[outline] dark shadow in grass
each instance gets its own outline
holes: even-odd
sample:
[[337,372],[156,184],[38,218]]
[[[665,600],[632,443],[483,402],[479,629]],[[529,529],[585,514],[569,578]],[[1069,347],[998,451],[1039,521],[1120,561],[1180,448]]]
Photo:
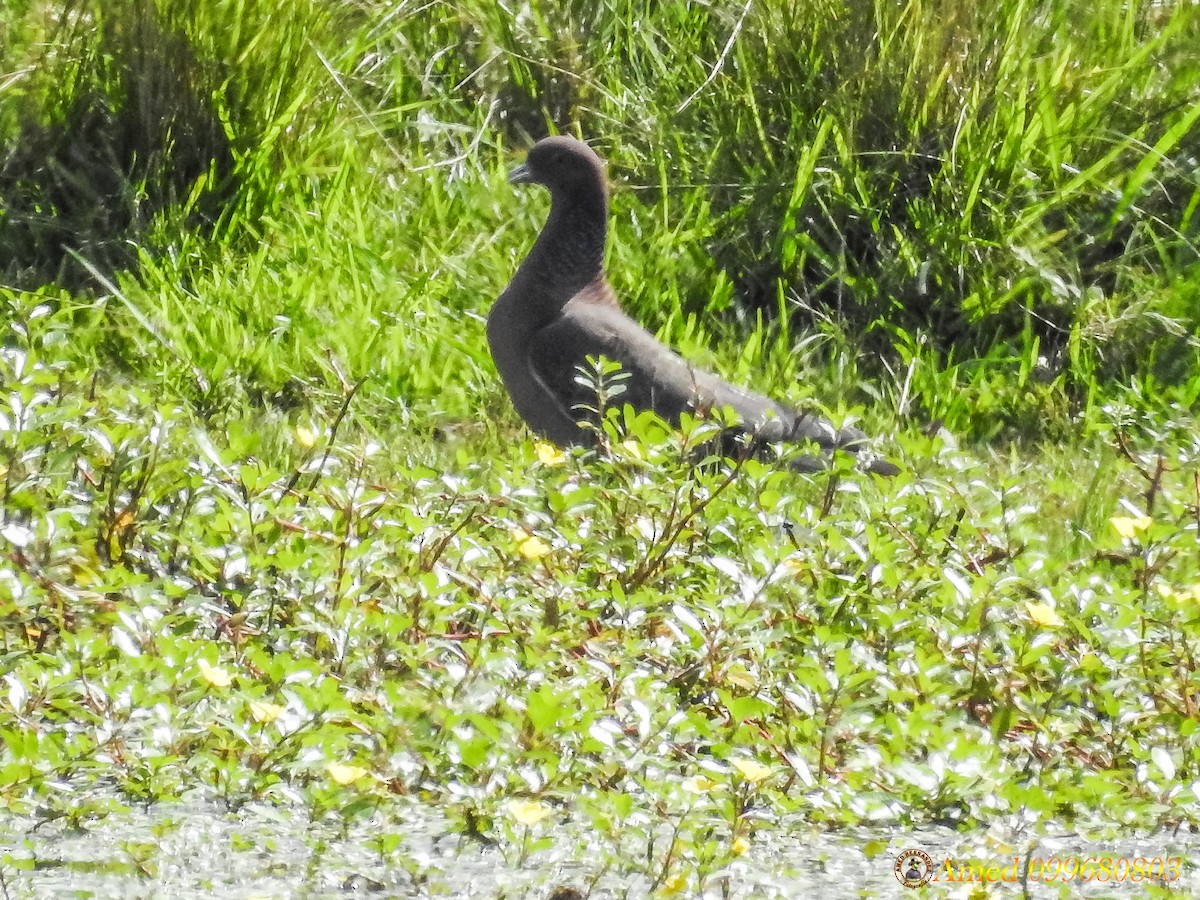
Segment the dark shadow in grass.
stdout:
[[181,26],[149,0],[121,0],[102,3],[86,1],[69,3],[36,69],[43,74],[17,102],[23,104],[18,132],[0,148],[0,283],[29,290],[53,281],[71,290],[96,283],[75,253],[106,274],[136,266],[138,242],[144,239],[156,215],[174,204],[187,203],[189,226],[211,225],[236,195],[233,150],[213,102],[221,84],[213,66],[200,59]]

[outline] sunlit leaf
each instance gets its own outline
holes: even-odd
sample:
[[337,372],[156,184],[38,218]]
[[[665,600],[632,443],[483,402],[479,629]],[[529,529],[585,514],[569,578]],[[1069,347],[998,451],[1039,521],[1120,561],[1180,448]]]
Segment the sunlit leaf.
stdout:
[[1160,746],[1156,746],[1151,749],[1150,754],[1152,760],[1157,767],[1168,781],[1174,780],[1176,773],[1176,767],[1173,759],[1170,753],[1164,748]]
[[943,574],[946,579],[953,586],[960,597],[965,600],[969,600],[972,595],[972,589],[971,584],[963,574],[949,567],[943,568]]
[[114,645],[123,653],[131,657],[137,657],[141,655],[142,650],[135,637],[125,629],[117,627],[112,629],[111,634],[111,639]]
[[8,522],[0,528],[0,537],[2,537],[15,546],[24,548],[34,541],[35,535],[33,530],[13,522]]

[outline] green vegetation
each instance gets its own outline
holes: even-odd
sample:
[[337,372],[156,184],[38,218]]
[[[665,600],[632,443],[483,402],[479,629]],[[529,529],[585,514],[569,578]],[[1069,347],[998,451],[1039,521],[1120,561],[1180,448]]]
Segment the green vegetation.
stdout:
[[[759,849],[786,816],[827,831],[868,823],[1006,828],[1026,839],[1077,825],[1156,832],[1200,818],[1197,656],[1200,652],[1200,252],[1200,7],[1190,3],[1067,2],[553,3],[156,0],[21,1],[0,8],[0,484],[0,808],[89,828],[122,805],[184,798],[299,803],[313,818],[355,822],[421,803],[518,864],[535,862],[567,818],[588,831],[588,859],[662,893],[717,890],[736,857],[769,868]],[[755,463],[697,471],[652,422],[611,418],[607,453],[561,458],[523,434],[486,353],[482,318],[541,224],[546,198],[504,180],[519,151],[552,127],[584,135],[609,159],[614,183],[611,279],[631,310],[689,356],[732,378],[862,424],[906,473],[886,483],[845,468],[808,479]],[[31,861],[18,849],[0,854],[0,884],[20,884]],[[378,852],[390,871],[416,869],[381,825]],[[135,868],[153,874],[153,848],[139,845]]]

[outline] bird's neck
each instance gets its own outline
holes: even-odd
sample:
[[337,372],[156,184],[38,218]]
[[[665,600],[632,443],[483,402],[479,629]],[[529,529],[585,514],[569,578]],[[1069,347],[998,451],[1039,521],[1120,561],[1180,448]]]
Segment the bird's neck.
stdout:
[[590,284],[604,281],[604,260],[607,226],[607,201],[604,194],[592,197],[555,198],[546,224],[518,273],[518,278],[527,279],[528,293],[551,315],[555,314],[573,297]]

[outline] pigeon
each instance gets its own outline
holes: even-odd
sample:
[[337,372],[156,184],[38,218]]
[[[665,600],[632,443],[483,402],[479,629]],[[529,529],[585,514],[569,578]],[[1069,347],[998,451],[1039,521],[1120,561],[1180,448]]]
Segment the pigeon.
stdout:
[[[585,143],[568,136],[551,136],[536,143],[523,163],[509,173],[512,184],[542,184],[551,194],[551,211],[540,235],[487,316],[487,339],[495,365],[519,415],[533,432],[561,447],[596,445],[598,397],[589,359],[604,358],[620,364],[613,401],[652,412],[677,427],[684,412],[703,418],[724,409],[723,421],[731,422],[719,439],[720,451],[729,457],[749,452],[762,456],[771,445],[814,442],[823,451],[845,450],[858,454],[860,467],[877,474],[895,475],[899,467],[868,452],[865,434],[852,426],[839,430],[820,416],[802,413],[761,394],[734,385],[687,362],[622,310],[604,272],[609,202],[604,161]],[[799,471],[816,471],[828,466],[824,455],[795,457],[788,462]]]

